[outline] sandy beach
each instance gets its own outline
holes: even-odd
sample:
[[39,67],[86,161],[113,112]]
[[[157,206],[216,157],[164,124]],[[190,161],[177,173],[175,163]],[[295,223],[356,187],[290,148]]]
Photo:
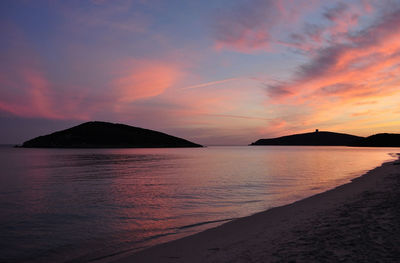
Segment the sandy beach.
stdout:
[[400,168],[399,161],[385,163],[348,183],[336,188],[287,205],[270,209],[247,217],[241,218],[194,235],[170,242],[158,245],[130,255],[122,255],[117,258],[109,258],[109,262],[125,263],[130,262],[400,262]]

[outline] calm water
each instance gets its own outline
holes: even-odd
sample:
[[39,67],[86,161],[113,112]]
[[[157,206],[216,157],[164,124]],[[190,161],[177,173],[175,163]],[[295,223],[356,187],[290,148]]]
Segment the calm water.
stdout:
[[285,204],[344,183],[385,161],[395,159],[388,153],[396,153],[398,149],[331,147],[217,147],[181,149],[28,149],[0,148],[0,262],[48,262],[89,261],[133,251],[137,249],[193,233],[221,224],[227,220],[252,214],[274,206]]

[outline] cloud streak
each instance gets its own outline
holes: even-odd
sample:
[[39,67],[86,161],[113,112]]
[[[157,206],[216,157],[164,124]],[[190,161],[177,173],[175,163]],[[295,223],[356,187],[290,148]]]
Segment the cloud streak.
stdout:
[[184,90],[191,89],[195,89],[200,88],[209,87],[225,83],[237,80],[240,78],[227,78],[229,79],[225,79],[216,81],[212,81],[204,83],[193,85],[183,88]]
[[396,74],[399,70],[398,60],[400,45],[397,40],[400,35],[400,30],[397,28],[400,23],[400,9],[387,14],[381,19],[371,26],[352,35],[348,32],[348,39],[352,41],[347,44],[337,43],[333,43],[328,47],[320,49],[315,55],[311,55],[310,61],[298,67],[297,71],[291,80],[279,85],[274,85],[269,87],[269,95],[275,99],[283,99],[293,97],[301,97],[319,94],[337,96],[345,99],[344,95],[349,94],[348,98],[371,97],[375,95],[382,94],[382,88],[386,93],[391,93],[395,88],[398,81]]

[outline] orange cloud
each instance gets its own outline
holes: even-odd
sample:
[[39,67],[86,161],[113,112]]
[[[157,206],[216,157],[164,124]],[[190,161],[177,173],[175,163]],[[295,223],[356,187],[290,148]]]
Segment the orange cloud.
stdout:
[[[383,128],[389,129],[393,132],[398,132],[399,128],[395,126],[398,116],[393,112],[400,99],[400,66],[399,62],[400,54],[400,30],[398,26],[400,22],[400,9],[394,9],[381,15],[370,27],[350,33],[345,32],[346,42],[334,41],[327,46],[308,53],[310,61],[300,66],[289,81],[268,85],[267,91],[270,98],[269,102],[274,104],[275,113],[279,114],[286,108],[309,109],[296,119],[290,118],[287,125],[297,127],[296,131],[301,131],[301,126],[306,129],[317,128],[359,132],[363,129],[372,129],[368,133],[382,132]],[[350,30],[345,28],[344,32]],[[283,115],[282,120],[286,120]]]
[[270,85],[268,89],[270,95],[275,101],[280,103],[285,102],[299,104],[307,102],[313,104],[312,100],[318,103],[339,102],[345,103],[352,102],[360,102],[360,100],[375,100],[373,98],[389,96],[398,93],[398,86],[400,82],[400,78],[397,77],[400,70],[398,62],[400,47],[398,40],[400,37],[400,31],[396,25],[400,23],[399,12],[395,12],[375,26],[373,26],[352,38],[353,43],[345,44],[334,44],[327,48],[321,49],[317,55],[312,58],[310,62],[301,66],[292,81],[275,85]]

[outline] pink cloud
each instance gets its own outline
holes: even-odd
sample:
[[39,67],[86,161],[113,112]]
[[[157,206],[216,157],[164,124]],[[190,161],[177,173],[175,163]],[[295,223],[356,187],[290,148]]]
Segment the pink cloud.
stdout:
[[[97,116],[123,111],[134,101],[159,95],[177,83],[183,74],[177,65],[163,61],[151,60],[129,60],[114,66],[114,71],[101,75],[101,81],[97,81],[89,76],[90,81],[82,80],[79,76],[58,78],[52,75],[52,71],[44,66],[44,60],[29,44],[23,33],[14,25],[2,28],[5,39],[5,44],[8,48],[7,52],[0,54],[0,65],[2,69],[0,73],[0,109],[18,116],[32,118],[90,120]],[[80,68],[77,73],[85,72],[84,68]],[[8,28],[5,32],[4,28]]]
[[0,85],[7,87],[7,94],[3,93],[0,97],[0,108],[4,111],[9,112],[15,115],[23,117],[38,117],[50,119],[76,119],[83,120],[88,119],[88,109],[90,105],[85,106],[81,105],[76,95],[72,98],[61,96],[53,89],[54,85],[46,78],[44,73],[33,67],[25,68],[21,67],[10,76],[0,79]]
[[28,68],[19,68],[11,75],[0,75],[0,85],[8,87],[0,95],[0,109],[11,113],[15,115],[26,117],[39,117],[51,119],[69,119],[90,120],[99,113],[104,112],[119,112],[129,110],[128,105],[137,100],[144,99],[162,94],[165,90],[173,86],[180,77],[181,73],[178,69],[169,64],[155,61],[135,61],[134,66],[133,65],[116,73],[117,75],[114,79],[110,79],[110,83],[105,90],[95,90],[88,88],[78,86],[74,86],[69,83],[58,84],[46,78],[44,73],[32,66]]
[[128,103],[136,100],[159,95],[163,93],[167,89],[172,87],[182,75],[181,71],[175,66],[170,63],[161,62],[152,60],[148,61],[144,60],[136,60],[129,63],[130,65],[119,73],[117,78],[112,81],[113,91],[118,96],[118,101]]
[[35,117],[40,116],[47,118],[60,118],[60,115],[52,110],[53,105],[50,99],[52,93],[51,86],[45,75],[40,68],[39,56],[32,49],[27,43],[23,33],[18,27],[10,23],[6,23],[1,29],[1,33],[4,38],[4,44],[7,52],[2,53],[0,59],[0,65],[1,69],[0,76],[0,85],[2,88],[0,91],[0,109],[19,116]]

